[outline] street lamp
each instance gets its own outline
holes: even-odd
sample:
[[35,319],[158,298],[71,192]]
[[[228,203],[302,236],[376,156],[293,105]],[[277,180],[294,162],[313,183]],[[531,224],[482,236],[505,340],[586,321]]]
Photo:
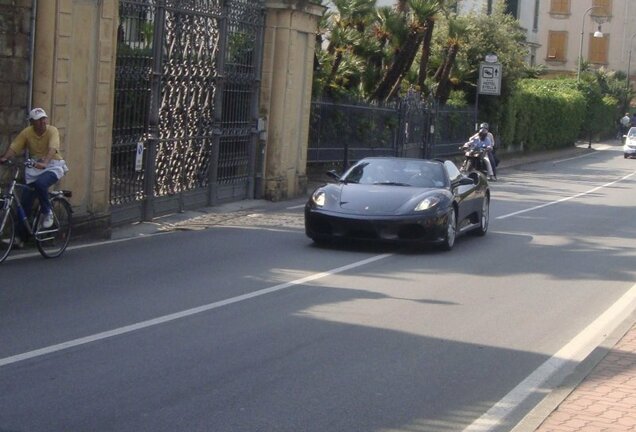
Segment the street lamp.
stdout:
[[628,63],[627,68],[626,88],[625,105],[627,110],[629,108],[629,104],[630,84],[630,75],[631,55],[632,51],[631,47],[633,43],[634,38],[636,37],[636,33],[631,36],[628,47],[629,47]]
[[[579,55],[577,73],[577,80],[579,82],[582,63],[583,44],[584,34],[584,30],[585,18],[587,14],[591,11],[595,9],[604,9],[599,6],[592,6],[585,11],[583,15],[581,30]],[[593,37],[598,38],[603,38],[603,33],[601,32],[601,28],[600,23],[596,32],[595,30]]]

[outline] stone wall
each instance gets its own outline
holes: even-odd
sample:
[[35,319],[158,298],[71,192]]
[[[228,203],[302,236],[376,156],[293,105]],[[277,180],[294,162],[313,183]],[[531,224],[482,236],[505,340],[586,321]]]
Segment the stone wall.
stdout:
[[31,0],[0,0],[0,138],[0,152],[4,152],[12,139],[16,136],[19,131],[28,124],[27,117],[29,105],[29,84],[28,79],[30,67],[30,49],[32,17],[31,10]]

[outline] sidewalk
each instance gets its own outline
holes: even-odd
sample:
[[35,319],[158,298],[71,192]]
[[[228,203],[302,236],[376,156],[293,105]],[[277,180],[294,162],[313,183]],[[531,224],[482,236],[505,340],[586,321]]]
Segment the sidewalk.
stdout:
[[578,370],[560,386],[552,391],[543,401],[514,428],[514,432],[624,432],[636,430],[636,326],[631,318],[625,333],[625,328],[620,329],[607,339],[605,343],[590,354]]
[[582,431],[591,432],[610,431],[615,432],[636,430],[636,326],[633,326],[597,365],[593,370],[548,417],[536,430],[537,432],[560,431]]

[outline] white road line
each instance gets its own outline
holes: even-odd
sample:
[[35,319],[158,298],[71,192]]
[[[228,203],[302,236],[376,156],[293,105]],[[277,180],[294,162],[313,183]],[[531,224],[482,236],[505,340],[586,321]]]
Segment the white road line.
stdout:
[[635,175],[636,171],[619,179],[594,188],[582,193],[567,197],[540,205],[526,209],[511,213],[496,217],[495,219],[498,220],[504,219],[521,214],[529,212],[553,205],[557,204],[577,198],[590,194],[604,188],[606,188],[615,184],[623,181]]
[[556,373],[565,371],[570,372],[582,361],[612,332],[631,314],[636,306],[636,283],[619,299],[601,315],[545,362],[479,418],[466,428],[463,432],[486,432],[496,430],[518,405],[534,394],[547,394],[551,389],[546,384]]
[[300,209],[305,207],[305,204],[300,204],[302,205],[297,205],[288,207],[285,209],[289,210]]
[[103,332],[57,344],[12,356],[0,359],[0,367],[57,352],[74,347],[117,336],[198,314],[282,290],[295,286],[300,285],[366,265],[389,257],[394,254],[381,254],[337,268],[323,272],[242,295],[175,313],[166,315],[149,320]]

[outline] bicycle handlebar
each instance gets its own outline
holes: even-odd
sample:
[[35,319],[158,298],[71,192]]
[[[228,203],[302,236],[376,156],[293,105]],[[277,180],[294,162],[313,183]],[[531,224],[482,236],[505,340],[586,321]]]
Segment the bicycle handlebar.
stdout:
[[0,165],[5,165],[10,167],[14,166],[18,166],[30,168],[35,166],[36,162],[36,161],[32,159],[28,159],[23,162],[18,162],[11,159],[5,159],[4,161],[0,161]]

